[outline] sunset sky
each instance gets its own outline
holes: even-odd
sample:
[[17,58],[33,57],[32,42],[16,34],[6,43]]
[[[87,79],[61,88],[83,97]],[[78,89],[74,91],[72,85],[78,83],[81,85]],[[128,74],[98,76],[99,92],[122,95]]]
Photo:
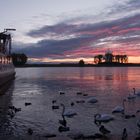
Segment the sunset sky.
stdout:
[[16,32],[12,32],[13,40],[13,51],[17,51],[21,53],[25,53],[30,59],[30,61],[37,62],[47,62],[51,63],[68,62],[77,62],[81,59],[84,59],[87,63],[92,62],[95,55],[100,54],[104,54],[109,48],[115,54],[125,54],[129,56],[129,62],[140,63],[140,0],[0,0],[0,15],[1,19],[0,28],[2,32],[4,28],[16,28]]

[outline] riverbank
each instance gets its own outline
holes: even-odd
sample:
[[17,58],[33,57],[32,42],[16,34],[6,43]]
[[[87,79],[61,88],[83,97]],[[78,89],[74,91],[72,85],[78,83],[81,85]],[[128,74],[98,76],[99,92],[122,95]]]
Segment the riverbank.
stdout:
[[25,67],[140,67],[140,64],[138,63],[125,63],[127,64],[121,63],[107,63],[93,64],[86,64],[82,65],[76,64],[69,64],[66,63],[62,64],[27,64],[20,66],[16,66],[18,67],[22,67],[20,68]]

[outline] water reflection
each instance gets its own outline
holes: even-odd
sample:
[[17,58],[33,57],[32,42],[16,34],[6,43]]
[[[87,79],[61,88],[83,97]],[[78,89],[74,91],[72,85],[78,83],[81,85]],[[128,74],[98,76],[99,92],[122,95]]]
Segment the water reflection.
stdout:
[[14,125],[11,120],[10,116],[8,115],[9,113],[9,106],[12,106],[12,98],[14,87],[14,81],[11,81],[5,85],[1,90],[1,92],[4,94],[0,95],[0,136],[5,136],[13,134]]
[[[67,121],[70,128],[70,132],[64,133],[64,135],[81,133],[86,134],[93,134],[93,132],[98,132],[97,126],[93,123],[94,119],[94,115],[97,113],[110,113],[114,107],[118,105],[122,105],[122,99],[126,98],[131,91],[134,86],[137,90],[140,86],[140,72],[138,68],[87,68],[83,67],[81,68],[22,68],[16,69],[17,76],[14,84],[7,93],[3,97],[7,102],[3,102],[7,106],[12,104],[17,107],[21,107],[22,111],[16,114],[16,116],[12,119],[5,115],[6,122],[8,122],[7,126],[8,132],[5,127],[6,132],[2,132],[4,129],[1,128],[1,133],[15,133],[12,135],[22,136],[26,135],[28,127],[34,130],[35,135],[44,135],[47,133],[54,133],[58,135],[62,135],[58,131],[59,124],[58,122],[61,118],[62,109],[52,110],[52,100],[56,100],[57,105],[60,105],[61,103],[65,104],[67,110],[72,109],[76,111],[78,115],[72,118],[68,118]],[[119,115],[116,115],[114,121],[105,125],[110,129],[114,135],[120,135],[122,132],[122,127],[126,127],[130,135],[135,135],[137,131],[136,122],[139,116],[134,119],[126,120]],[[129,113],[135,113],[137,109],[140,109],[140,97],[135,100],[126,103],[126,111]],[[93,96],[100,101],[94,105],[86,103],[86,100]],[[75,94],[80,91],[88,96],[79,95]],[[77,104],[76,101],[83,100],[85,101],[85,103]],[[25,102],[30,102],[33,104],[29,106],[25,106]],[[63,91],[67,94],[60,96],[59,91]],[[75,106],[71,106],[71,102],[74,102]],[[9,110],[5,106],[5,110]],[[9,97],[4,97],[7,95]]]

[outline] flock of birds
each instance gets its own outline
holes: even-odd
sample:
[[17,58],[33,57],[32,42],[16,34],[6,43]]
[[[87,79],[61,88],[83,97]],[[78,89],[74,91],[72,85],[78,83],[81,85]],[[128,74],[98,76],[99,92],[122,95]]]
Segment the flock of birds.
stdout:
[[[111,131],[106,128],[105,127],[102,123],[107,122],[109,122],[115,119],[113,115],[111,115],[113,114],[120,113],[126,119],[128,119],[136,117],[136,115],[134,114],[126,114],[125,109],[125,102],[127,102],[127,100],[135,100],[135,98],[139,96],[140,98],[140,92],[136,92],[136,90],[137,89],[133,88],[133,93],[128,95],[129,96],[122,100],[122,105],[120,105],[116,106],[113,110],[112,108],[112,114],[101,114],[95,114],[94,117],[94,122],[99,128],[99,132],[101,133],[97,133],[91,137],[94,138],[99,138],[106,137]],[[61,113],[62,119],[58,121],[60,125],[58,129],[59,132],[69,131],[70,129],[67,125],[66,117],[72,117],[78,114],[74,111],[67,111],[64,104],[61,103],[62,111],[62,115]],[[76,103],[83,103],[87,102],[93,104],[98,102],[98,101],[95,97],[91,97],[86,100],[87,101],[83,100],[76,101]],[[122,134],[122,140],[126,140],[128,136],[128,133],[126,128],[124,128]],[[57,100],[53,100],[52,103],[52,109],[59,109],[59,105],[56,105]],[[135,138],[137,139],[140,139],[140,119],[137,123],[137,125],[139,132],[139,136]],[[81,92],[77,92],[77,95],[83,94],[83,96],[88,96],[88,94],[84,94]],[[61,95],[66,94],[62,91],[58,93]],[[76,104],[73,102],[71,102],[71,106],[73,106]],[[140,112],[138,109],[136,113]],[[84,138],[84,136],[81,137]]]
[[[125,107],[125,102],[127,102],[127,100],[134,100],[138,97],[140,97],[140,92],[136,92],[136,90],[137,89],[133,88],[133,93],[128,95],[125,100],[124,98],[122,101],[122,105],[119,105],[112,109],[112,113],[112,114],[103,114],[99,114],[99,113],[94,115],[94,122],[97,126],[99,128],[99,132],[101,133],[95,133],[95,134],[91,136],[87,136],[81,135],[83,136],[78,136],[77,139],[82,138],[82,139],[91,138],[104,138],[108,136],[111,132],[111,131],[106,128],[103,124],[105,122],[109,122],[115,119],[113,115],[111,115],[113,114],[120,113],[126,119],[128,119],[136,117],[136,115],[134,114],[126,114]],[[59,120],[60,127],[59,125],[58,130],[60,132],[65,132],[70,130],[70,127],[68,127],[66,119],[66,117],[68,117],[70,118],[78,114],[73,110],[66,110],[65,104],[61,103],[60,106],[56,104],[57,102],[57,100],[52,100],[52,108],[53,110],[58,109],[60,108],[58,107],[62,107],[62,112],[61,114],[62,118],[63,119]],[[14,106],[9,106],[9,110],[8,115],[12,118],[14,117],[17,112],[21,111],[21,108],[17,108]],[[83,103],[88,102],[86,103],[94,104],[98,102],[98,101],[95,97],[91,97],[86,100],[77,100],[76,103]],[[122,134],[122,140],[126,140],[128,136],[128,133],[126,128],[124,128]],[[137,125],[139,133],[139,136],[134,140],[136,140],[140,139],[140,119],[138,122],[137,120]],[[28,132],[29,135],[32,135],[33,133],[33,131],[30,127],[27,132]],[[81,92],[77,92],[77,96],[78,95],[88,96],[88,94],[84,94]],[[25,106],[31,105],[31,103],[27,102],[26,101]],[[65,94],[66,93],[61,91],[61,92],[58,93],[61,95]],[[71,102],[71,104],[69,105],[74,106],[75,104],[75,102]],[[140,111],[140,110],[137,110],[136,113],[139,113]]]

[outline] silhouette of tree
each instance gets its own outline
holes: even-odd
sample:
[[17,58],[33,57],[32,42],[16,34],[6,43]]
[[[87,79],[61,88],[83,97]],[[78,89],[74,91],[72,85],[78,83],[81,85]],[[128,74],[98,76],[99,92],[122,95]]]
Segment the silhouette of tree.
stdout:
[[83,59],[82,58],[79,62],[79,66],[84,66],[85,63]]
[[115,61],[120,63],[121,61],[121,56],[119,55],[115,55]]
[[103,57],[104,56],[100,54],[95,56],[94,57],[94,61],[96,64],[99,63],[97,64],[102,63]]
[[101,55],[101,54],[94,56],[94,62],[97,64],[102,63],[103,60],[105,60],[105,62],[110,63],[114,62],[123,63],[127,63],[128,61],[128,56],[126,55],[113,55],[113,53],[109,50],[104,54],[106,55]]
[[128,62],[128,58],[127,55],[115,55],[115,61],[121,63],[127,63]]
[[127,55],[122,55],[122,63],[127,63],[128,62],[128,58]]
[[105,62],[111,62],[109,63],[113,62],[114,58],[113,54],[111,52],[107,52],[105,55]]
[[28,59],[26,55],[22,53],[22,54],[13,53],[12,56],[13,63],[15,66],[19,66],[23,65],[27,62],[27,58]]

